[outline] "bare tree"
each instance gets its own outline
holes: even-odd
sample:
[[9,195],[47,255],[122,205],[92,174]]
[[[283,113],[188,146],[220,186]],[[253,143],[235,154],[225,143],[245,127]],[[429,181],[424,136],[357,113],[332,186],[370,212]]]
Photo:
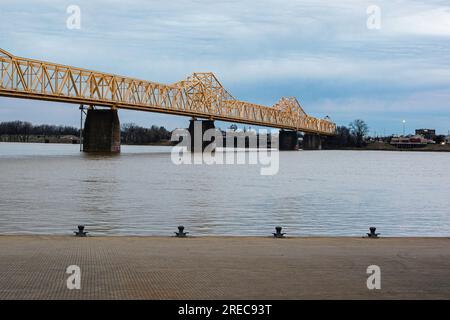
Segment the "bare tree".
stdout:
[[354,135],[356,141],[356,145],[357,147],[361,147],[364,141],[364,139],[367,135],[369,131],[369,127],[367,125],[364,121],[360,119],[357,119],[352,122],[349,125],[352,135]]

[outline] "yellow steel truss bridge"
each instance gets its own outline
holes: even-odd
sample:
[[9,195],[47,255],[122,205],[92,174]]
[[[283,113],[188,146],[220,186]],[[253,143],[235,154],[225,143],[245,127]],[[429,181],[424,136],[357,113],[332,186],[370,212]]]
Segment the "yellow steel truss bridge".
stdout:
[[295,97],[281,98],[278,103],[270,107],[260,105],[235,99],[222,85],[213,73],[194,73],[186,79],[172,84],[163,84],[58,64],[14,56],[5,50],[0,49],[0,96],[82,104],[171,114],[269,127],[299,131],[324,135],[334,135],[336,126],[331,121],[308,116]]

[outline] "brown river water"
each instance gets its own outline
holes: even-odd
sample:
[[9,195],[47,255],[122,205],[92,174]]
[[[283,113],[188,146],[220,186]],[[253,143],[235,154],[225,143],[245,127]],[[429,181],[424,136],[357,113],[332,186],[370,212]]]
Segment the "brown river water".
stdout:
[[260,175],[260,165],[241,164],[237,165],[175,165],[171,160],[170,147],[145,146],[122,146],[122,153],[116,156],[80,154],[78,145],[0,143],[0,234],[71,234],[77,224],[84,224],[91,235],[172,235],[180,223],[193,235],[270,235],[276,225],[281,225],[288,236],[362,236],[370,226],[375,226],[382,236],[450,236],[450,153],[362,151],[296,151],[280,153],[278,174],[271,176]]

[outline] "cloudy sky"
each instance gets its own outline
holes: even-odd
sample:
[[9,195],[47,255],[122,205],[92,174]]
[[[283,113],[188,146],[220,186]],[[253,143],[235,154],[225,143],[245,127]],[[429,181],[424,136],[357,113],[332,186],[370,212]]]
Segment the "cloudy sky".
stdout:
[[[328,115],[339,125],[347,125],[352,119],[361,118],[367,122],[373,134],[401,133],[404,118],[409,132],[418,127],[435,128],[441,133],[447,133],[450,128],[450,2],[441,0],[390,0],[370,1],[342,0],[338,1],[322,0],[295,1],[291,0],[201,0],[193,1],[175,0],[101,1],[0,0],[0,47],[16,55],[66,64],[150,80],[170,83],[183,79],[193,72],[213,71],[236,98],[270,106],[282,96],[296,96],[308,114],[320,117]],[[19,119],[39,123],[78,125],[79,113],[77,106],[64,104],[0,98],[0,121]],[[132,122],[146,126],[157,124],[171,128],[187,126],[187,118],[120,110],[121,123]],[[66,22],[70,15],[66,11],[70,5],[77,5],[81,10],[81,29],[67,29]],[[373,26],[371,4],[380,7],[380,29],[368,28],[367,23]]]

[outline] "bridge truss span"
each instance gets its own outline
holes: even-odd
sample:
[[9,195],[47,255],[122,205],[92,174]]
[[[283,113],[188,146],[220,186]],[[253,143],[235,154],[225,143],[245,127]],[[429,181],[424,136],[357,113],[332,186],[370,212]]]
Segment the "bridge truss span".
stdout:
[[260,105],[235,99],[222,85],[213,73],[194,73],[186,79],[172,84],[164,84],[89,70],[75,67],[14,56],[6,51],[0,49],[0,96],[42,100],[101,106],[171,114],[214,120],[218,120],[314,133],[322,135],[334,135],[336,126],[330,121],[308,116],[295,98],[282,98],[274,106],[270,107]]

